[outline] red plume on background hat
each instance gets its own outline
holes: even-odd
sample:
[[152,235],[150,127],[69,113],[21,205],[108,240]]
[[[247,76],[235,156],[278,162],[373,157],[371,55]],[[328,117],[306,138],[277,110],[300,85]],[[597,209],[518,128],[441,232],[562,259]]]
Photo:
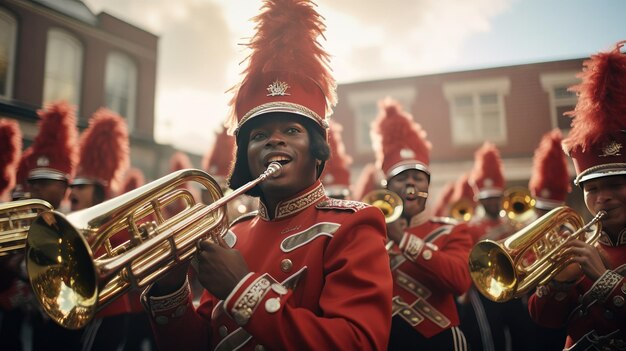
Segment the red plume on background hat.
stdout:
[[535,206],[540,209],[547,210],[553,209],[564,204],[568,194],[571,190],[570,180],[568,172],[566,156],[562,149],[562,136],[559,129],[555,129],[543,135],[541,142],[534,153],[532,173],[529,182],[529,189],[532,195],[536,200]]
[[106,108],[100,108],[91,117],[88,128],[83,132],[80,138],[80,161],[75,178],[71,185],[98,184],[106,189],[107,198],[119,190],[123,176],[129,165],[129,140],[126,122],[121,116]]
[[202,168],[213,177],[217,179],[225,180],[229,174],[231,169],[232,163],[235,158],[236,143],[234,137],[228,134],[226,129],[222,129],[222,131],[216,134],[215,141],[213,145],[204,156],[202,160]]
[[450,181],[445,184],[433,208],[433,212],[435,216],[441,217],[445,216],[449,216],[449,211],[450,199],[454,191],[455,181]]
[[503,195],[504,187],[503,165],[500,157],[500,153],[496,146],[490,142],[484,142],[482,146],[475,152],[475,158],[474,167],[470,175],[469,181],[473,188],[477,199],[482,199]]
[[398,102],[391,98],[385,98],[379,102],[379,114],[372,123],[371,135],[377,156],[377,166],[384,170],[387,180],[407,169],[417,169],[431,175],[428,168],[431,144],[426,138],[426,133],[419,124],[413,121],[413,116],[404,111]]
[[312,2],[304,0],[265,0],[262,9],[262,13],[254,18],[256,24],[256,32],[248,46],[252,51],[248,59],[248,66],[243,73],[243,79],[240,84],[232,88],[234,95],[230,103],[232,110],[227,124],[230,132],[236,133],[249,120],[270,112],[287,112],[313,119],[323,132],[328,126],[326,118],[336,102],[336,85],[329,66],[329,55],[323,49],[317,39],[322,36],[325,28],[322,18],[315,10]]
[[359,177],[356,182],[353,188],[353,198],[360,201],[365,197],[365,195],[374,190],[384,188],[384,175],[380,169],[376,167],[374,163],[368,163],[360,173]]
[[450,204],[456,203],[460,201],[464,201],[471,205],[475,206],[476,205],[474,189],[470,183],[470,172],[466,172],[461,175],[455,182],[454,189],[450,199]]
[[0,198],[6,190],[11,189],[15,186],[15,182],[18,164],[19,164],[22,147],[22,133],[16,120],[0,119]]
[[577,174],[575,184],[599,177],[626,174],[626,150],[622,150],[626,144],[626,53],[620,52],[626,41],[622,41],[617,43],[612,51],[593,55],[583,63],[583,70],[578,76],[582,79],[582,83],[569,89],[578,94],[578,100],[574,111],[565,113],[573,118],[571,131],[568,136],[563,142],[563,150],[572,157]]
[[75,113],[75,108],[66,102],[59,102],[48,105],[46,109],[38,111],[40,119],[39,124],[39,132],[32,145],[32,150],[23,161],[25,169],[28,171],[27,176],[27,180],[47,179],[69,181],[74,173],[78,158],[76,118]]
[[322,173],[321,179],[328,196],[346,198],[350,197],[350,171],[349,167],[352,162],[352,159],[346,152],[341,133],[343,129],[342,125],[332,119],[330,123],[328,142],[330,146],[331,154],[330,158],[325,167]]
[[120,194],[126,193],[142,186],[145,184],[145,178],[143,172],[139,169],[134,167],[129,169],[122,183]]

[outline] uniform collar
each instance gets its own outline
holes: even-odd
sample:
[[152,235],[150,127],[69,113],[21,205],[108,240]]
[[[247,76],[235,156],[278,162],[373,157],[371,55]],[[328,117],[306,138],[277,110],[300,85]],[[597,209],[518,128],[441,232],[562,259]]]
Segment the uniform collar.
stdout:
[[[298,213],[314,204],[321,199],[325,197],[325,189],[318,179],[313,185],[292,197],[286,200],[279,202],[275,210],[275,215],[273,219],[276,220]],[[264,203],[260,200],[258,215],[264,220],[269,221],[268,211]]]
[[613,241],[609,235],[605,232],[603,231],[598,241],[602,244],[606,246],[613,246],[613,247],[617,246],[626,245],[626,227],[619,232],[615,241]]

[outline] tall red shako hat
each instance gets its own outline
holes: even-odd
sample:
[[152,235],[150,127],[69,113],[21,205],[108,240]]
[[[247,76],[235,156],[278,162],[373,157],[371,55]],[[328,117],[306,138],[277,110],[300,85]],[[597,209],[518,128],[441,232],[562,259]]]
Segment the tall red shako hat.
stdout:
[[380,169],[373,163],[367,163],[363,169],[360,173],[359,177],[354,185],[353,190],[353,198],[356,200],[361,201],[368,193],[377,189],[383,189],[385,186],[385,179],[384,175]]
[[377,166],[382,169],[387,180],[407,169],[416,169],[425,173],[430,177],[429,159],[431,144],[426,138],[426,133],[420,125],[413,121],[413,116],[404,111],[398,101],[388,97],[379,102],[379,114],[372,123],[371,134],[377,158]]
[[[243,72],[243,80],[231,89],[235,93],[230,102],[231,112],[226,124],[230,133],[234,133],[240,150],[247,149],[247,136],[240,132],[251,121],[273,112],[285,112],[302,117],[311,122],[314,129],[325,137],[328,126],[327,118],[336,102],[336,84],[329,67],[329,56],[320,45],[318,38],[323,36],[325,28],[322,18],[316,11],[312,2],[305,0],[264,0],[261,14],[254,18],[256,32],[247,46],[252,51],[247,60],[248,66]],[[240,151],[237,155],[230,181],[236,187],[250,180],[245,153]],[[323,170],[323,162],[318,171]]]
[[88,127],[82,134],[80,138],[80,162],[72,185],[98,184],[105,189],[105,197],[109,198],[119,191],[124,174],[129,166],[129,139],[126,121],[118,114],[106,108],[99,108],[90,118]]
[[449,181],[443,187],[437,201],[433,207],[434,216],[441,217],[449,216],[449,211],[450,199],[454,191],[455,181]]
[[330,158],[325,167],[321,177],[322,182],[329,197],[337,197],[346,199],[350,197],[350,171],[349,167],[352,163],[352,159],[346,152],[341,133],[343,129],[342,125],[331,119],[328,138],[331,154]]
[[8,119],[0,119],[0,200],[5,192],[15,186],[16,175],[22,149],[22,134],[17,121]]
[[455,204],[459,202],[465,202],[469,206],[475,207],[476,205],[475,193],[474,189],[470,183],[470,172],[465,172],[457,179],[455,183],[453,192],[450,199],[450,205]]
[[78,133],[76,126],[75,108],[66,102],[56,102],[47,106],[45,110],[37,111],[40,118],[39,125],[39,132],[32,145],[32,151],[25,153],[24,166],[27,171],[27,180],[47,179],[64,181],[68,182],[73,176],[78,159],[77,137]]
[[579,75],[583,82],[570,89],[579,95],[575,111],[571,111],[566,114],[573,117],[572,128],[569,135],[563,142],[563,150],[572,157],[577,175],[574,184],[579,185],[585,181],[601,177],[626,174],[626,153],[623,149],[626,144],[626,53],[621,52],[626,41],[619,41],[613,50],[592,55],[590,59],[583,62],[583,70]]
[[544,134],[534,154],[532,171],[529,183],[529,189],[533,197],[536,201],[535,207],[544,210],[551,210],[564,204],[568,194],[571,190],[567,165],[567,160],[562,148],[562,135],[559,129],[555,129],[545,134]]
[[500,157],[500,153],[496,146],[490,142],[484,142],[482,146],[475,152],[474,168],[471,172],[469,181],[474,189],[475,195],[477,200],[500,196],[503,194],[505,181],[503,173],[503,165]]
[[223,188],[227,188],[226,180],[231,170],[232,164],[235,157],[236,144],[234,136],[228,134],[226,129],[223,127],[221,131],[216,133],[215,140],[213,145],[204,156],[202,160],[202,169],[214,177]]

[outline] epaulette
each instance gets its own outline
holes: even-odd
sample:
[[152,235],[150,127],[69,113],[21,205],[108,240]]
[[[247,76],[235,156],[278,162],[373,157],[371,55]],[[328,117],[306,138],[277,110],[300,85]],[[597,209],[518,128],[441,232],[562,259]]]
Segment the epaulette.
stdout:
[[238,223],[251,219],[257,216],[258,215],[258,211],[255,210],[255,211],[250,212],[242,215],[238,217],[231,222],[230,221],[229,227],[231,227]]
[[359,201],[338,199],[332,198],[327,198],[321,201],[317,205],[316,203],[316,208],[321,209],[329,209],[348,210],[356,212],[370,206],[367,204]]
[[455,225],[459,224],[459,221],[453,218],[449,217],[433,217],[429,219],[431,220],[430,221],[437,223]]

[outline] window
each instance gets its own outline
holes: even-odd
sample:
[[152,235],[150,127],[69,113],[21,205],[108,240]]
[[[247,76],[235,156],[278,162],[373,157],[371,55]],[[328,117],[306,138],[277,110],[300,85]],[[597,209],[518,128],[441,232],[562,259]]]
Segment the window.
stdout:
[[132,131],[135,123],[136,109],[137,71],[135,63],[126,55],[119,53],[110,53],[107,59],[106,67],[105,90],[105,103],[107,107],[126,118],[129,131]]
[[48,33],[46,56],[44,90],[44,103],[61,100],[65,100],[74,105],[80,106],[80,100],[83,60],[83,46],[76,38],[66,32],[56,29],[51,29]]
[[551,74],[541,74],[540,79],[543,90],[549,94],[552,124],[553,128],[558,128],[565,132],[569,131],[570,128],[571,118],[563,115],[565,112],[574,110],[577,100],[576,94],[566,90],[570,87],[580,82],[576,77],[577,72],[573,71],[571,72],[567,72]]
[[358,92],[350,93],[348,97],[349,104],[355,115],[354,125],[356,126],[355,137],[356,151],[359,153],[372,153],[372,142],[370,138],[370,127],[372,122],[378,114],[378,101],[388,96],[398,101],[404,110],[409,111],[412,104],[416,97],[416,89],[413,87],[400,87],[381,90],[379,91],[369,90],[365,92]]
[[15,51],[17,31],[17,22],[14,16],[8,12],[0,8],[0,96],[8,99],[12,97],[12,92],[15,58]]
[[508,78],[445,83],[442,88],[450,106],[451,130],[453,145],[460,145],[477,144],[487,140],[498,143],[506,142],[506,118],[504,104],[504,97],[509,93],[510,83]]

